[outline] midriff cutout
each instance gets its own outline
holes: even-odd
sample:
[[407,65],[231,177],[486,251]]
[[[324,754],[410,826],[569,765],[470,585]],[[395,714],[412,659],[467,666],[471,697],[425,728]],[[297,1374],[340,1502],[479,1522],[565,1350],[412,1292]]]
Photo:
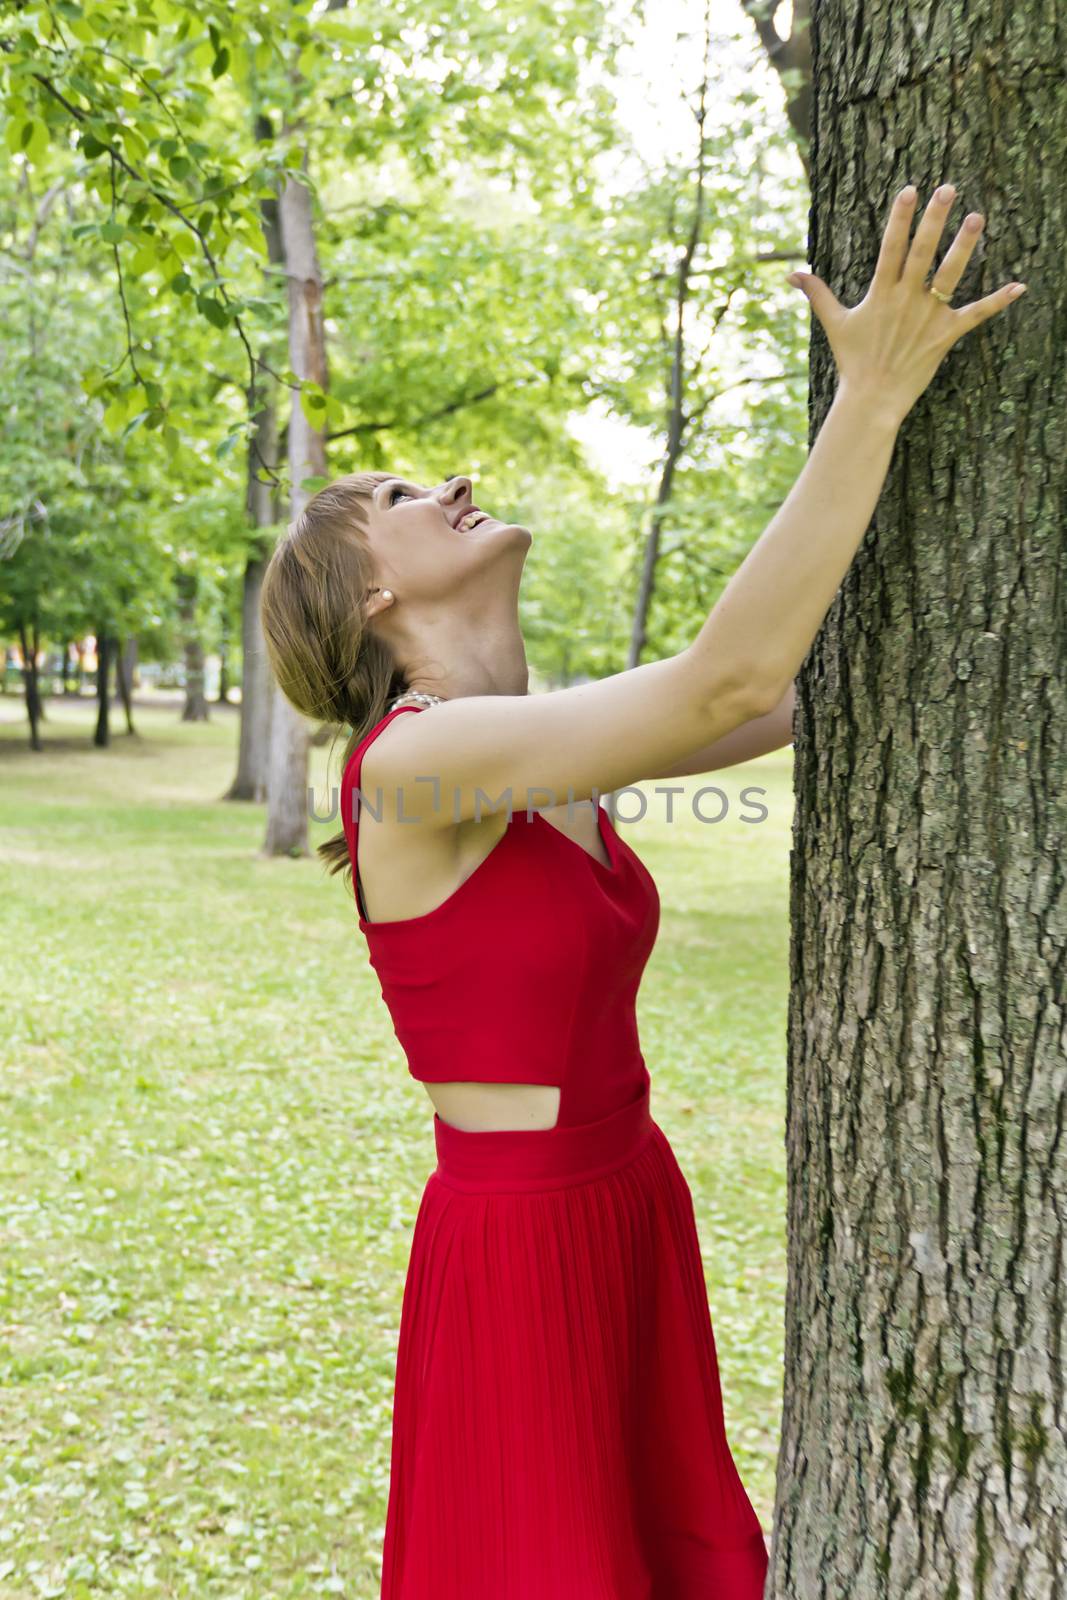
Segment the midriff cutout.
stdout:
[[462,1131],[549,1131],[557,1124],[562,1090],[557,1085],[465,1082],[429,1082],[423,1084],[441,1120]]

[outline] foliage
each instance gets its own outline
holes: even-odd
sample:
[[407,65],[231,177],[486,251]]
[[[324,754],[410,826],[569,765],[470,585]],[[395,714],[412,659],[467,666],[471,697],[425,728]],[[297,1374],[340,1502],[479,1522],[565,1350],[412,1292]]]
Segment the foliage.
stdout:
[[[649,167],[621,187],[597,181],[634,155],[614,120],[608,72],[629,18],[594,0],[439,7],[429,1],[329,10],[271,0],[191,7],[166,0],[32,2],[0,21],[0,74],[14,175],[5,194],[12,248],[0,264],[6,335],[35,345],[8,402],[24,431],[0,466],[1,509],[8,520],[68,493],[57,440],[34,426],[42,384],[56,380],[48,412],[94,440],[95,481],[74,482],[73,521],[100,535],[80,601],[72,598],[90,564],[67,571],[68,613],[120,612],[132,627],[167,629],[174,567],[196,566],[206,610],[215,611],[215,585],[233,591],[253,534],[243,524],[251,358],[284,395],[297,381],[286,369],[287,280],[266,258],[262,206],[291,178],[311,183],[326,284],[329,385],[302,384],[301,403],[330,433],[330,473],[387,465],[426,483],[460,470],[474,475],[479,503],[529,524],[537,536],[523,599],[533,664],[548,680],[621,668],[650,496],[612,495],[585,463],[568,420],[595,399],[655,438],[668,428],[677,280],[696,204],[690,159]],[[657,654],[685,643],[801,464],[804,325],[764,256],[789,250],[803,200],[781,131],[755,123],[745,94],[737,120],[705,142],[706,183],[682,322],[688,427],[666,514],[650,641]],[[110,501],[101,481],[108,448],[125,482]],[[57,596],[41,546],[36,593]]]
[[[9,18],[1,37],[8,147],[42,177],[80,157],[84,189],[97,203],[72,232],[109,252],[119,279],[128,350],[117,370],[87,380],[86,388],[106,401],[108,425],[160,427],[171,451],[181,443],[164,367],[140,335],[125,292],[131,278],[149,293],[175,298],[223,335],[230,381],[245,388],[254,377],[257,318],[276,323],[276,304],[263,295],[258,276],[267,259],[259,209],[290,175],[301,172],[305,147],[314,173],[342,159],[347,168],[378,167],[393,154],[420,180],[435,180],[459,162],[522,183],[534,202],[563,182],[577,205],[588,190],[581,168],[610,135],[604,92],[582,81],[581,66],[606,29],[600,0],[571,0],[553,6],[508,0],[487,12],[477,3],[450,7],[446,24],[427,1],[318,13],[304,0],[241,0],[237,5],[157,3],[41,0]],[[254,139],[257,115],[280,132],[300,128],[300,143]],[[314,385],[305,398],[332,421],[341,414]]]

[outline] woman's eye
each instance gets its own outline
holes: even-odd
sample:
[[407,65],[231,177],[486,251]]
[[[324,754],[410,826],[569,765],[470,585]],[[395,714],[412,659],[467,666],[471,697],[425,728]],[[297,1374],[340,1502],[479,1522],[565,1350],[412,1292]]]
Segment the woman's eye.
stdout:
[[401,495],[408,499],[412,497],[398,487],[394,487],[388,493],[387,502],[390,507],[395,503],[395,496]]

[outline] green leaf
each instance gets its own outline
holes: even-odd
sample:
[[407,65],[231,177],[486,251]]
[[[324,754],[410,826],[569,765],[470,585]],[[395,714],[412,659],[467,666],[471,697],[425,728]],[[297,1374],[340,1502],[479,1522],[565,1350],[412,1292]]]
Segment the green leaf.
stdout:
[[135,128],[123,123],[120,127],[120,133],[121,139],[131,160],[140,161],[144,159],[148,152],[148,145]]
[[143,245],[135,254],[130,263],[130,272],[136,276],[141,276],[155,268],[159,263],[158,255],[154,245]]
[[144,422],[148,415],[148,410],[142,410],[133,417],[127,424],[123,430],[121,436],[123,441],[129,438]]
[[326,398],[317,386],[301,387],[300,398],[302,411],[308,422],[314,427],[319,428],[325,419],[326,413]]
[[128,411],[128,394],[124,393],[115,398],[105,410],[103,419],[105,427],[112,432],[116,432],[126,422]]
[[197,297],[197,305],[200,311],[212,325],[218,328],[226,328],[229,321],[225,307],[216,299],[201,292]]

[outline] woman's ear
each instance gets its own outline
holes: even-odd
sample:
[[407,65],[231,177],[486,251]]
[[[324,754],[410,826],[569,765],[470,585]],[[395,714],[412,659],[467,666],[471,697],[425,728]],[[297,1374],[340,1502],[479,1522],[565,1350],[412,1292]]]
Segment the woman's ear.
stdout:
[[369,591],[366,603],[366,613],[368,620],[389,608],[395,598],[391,590],[383,588]]

